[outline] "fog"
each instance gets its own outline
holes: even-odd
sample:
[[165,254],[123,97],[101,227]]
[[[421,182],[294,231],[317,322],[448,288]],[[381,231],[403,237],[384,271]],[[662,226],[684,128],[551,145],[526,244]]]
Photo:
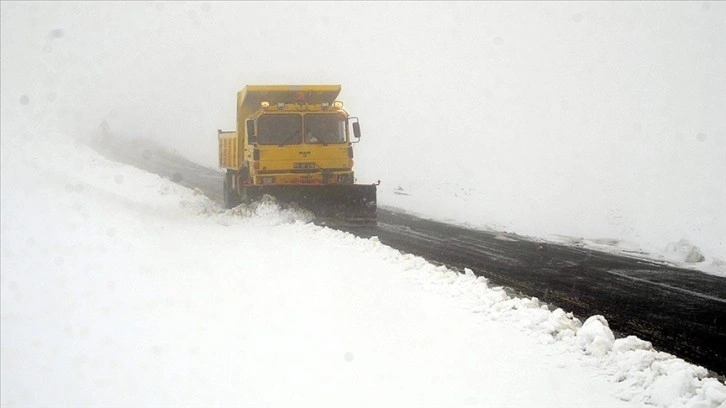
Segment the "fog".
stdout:
[[[525,234],[624,239],[656,250],[683,238],[701,248],[711,262],[726,259],[726,189],[722,174],[726,174],[726,4],[715,2],[590,2],[586,3],[476,2],[26,2],[1,3],[2,133],[29,130],[25,124],[77,137],[94,133],[104,121],[116,137],[147,137],[200,164],[217,168],[216,130],[234,128],[236,92],[247,84],[341,84],[346,110],[360,118],[364,138],[356,147],[356,173],[361,184],[381,180],[381,205],[406,205],[432,217],[481,226],[494,226]],[[388,193],[398,188],[415,192],[407,202],[395,202]]]

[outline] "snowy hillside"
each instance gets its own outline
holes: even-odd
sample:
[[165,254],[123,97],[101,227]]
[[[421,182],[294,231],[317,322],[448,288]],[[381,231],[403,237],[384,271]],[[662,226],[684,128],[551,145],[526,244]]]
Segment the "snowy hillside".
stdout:
[[307,223],[307,214],[280,210],[271,202],[225,212],[202,195],[154,175],[104,159],[79,141],[27,123],[21,129],[3,123],[2,139],[1,311],[0,405],[7,407],[58,406],[361,406],[461,407],[466,406],[683,406],[716,407],[726,402],[726,385],[708,376],[706,370],[652,349],[649,343],[630,337],[615,340],[605,321],[597,315],[582,323],[560,309],[552,311],[534,299],[513,298],[472,274],[462,275],[382,245],[375,239],[364,239]]
[[[691,267],[726,276],[726,188],[721,176],[726,173],[726,98],[726,6],[725,2],[337,2],[333,3],[179,2],[2,2],[2,106],[38,121],[50,121],[69,134],[92,133],[104,120],[115,134],[149,138],[202,165],[217,167],[216,130],[235,126],[235,93],[247,84],[342,84],[341,98],[350,112],[361,119],[364,140],[356,146],[356,170],[361,184],[381,180],[381,203],[438,219],[543,238],[685,262]],[[407,198],[394,193],[399,187],[411,195]]]

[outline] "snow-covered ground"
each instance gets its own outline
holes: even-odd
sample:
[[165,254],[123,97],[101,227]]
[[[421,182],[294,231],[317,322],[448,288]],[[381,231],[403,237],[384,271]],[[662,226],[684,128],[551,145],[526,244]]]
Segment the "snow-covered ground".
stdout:
[[726,403],[726,384],[709,377],[706,370],[654,349],[634,336],[615,340],[603,317],[594,316],[582,322],[560,309],[551,311],[535,299],[514,298],[471,273],[461,274],[366,239],[307,223],[308,215],[279,209],[272,201],[225,211],[201,194],[135,168],[107,160],[79,141],[48,129],[11,119],[3,124],[1,142],[1,182],[0,404],[4,407],[66,406],[405,406],[428,407],[502,406],[575,407],[661,406],[718,407]]
[[364,139],[355,152],[360,181],[382,180],[380,202],[439,219],[547,238],[557,234],[572,242],[656,254],[689,248],[682,238],[702,249],[705,260],[691,265],[718,269],[726,255],[724,236],[726,190],[717,175],[725,173],[723,125],[724,3],[556,3],[327,3],[1,2],[0,161],[0,406],[17,406],[539,406],[667,406],[718,407],[726,404],[726,385],[697,368],[631,337],[616,340],[601,317],[580,322],[561,310],[549,311],[536,300],[513,298],[480,278],[459,274],[368,240],[306,223],[306,214],[282,211],[272,203],[225,212],[202,195],[151,174],[102,158],[81,142],[105,121],[114,133],[151,138],[200,164],[216,167],[216,129],[234,125],[234,93],[246,83],[342,83],[345,103],[364,123]]

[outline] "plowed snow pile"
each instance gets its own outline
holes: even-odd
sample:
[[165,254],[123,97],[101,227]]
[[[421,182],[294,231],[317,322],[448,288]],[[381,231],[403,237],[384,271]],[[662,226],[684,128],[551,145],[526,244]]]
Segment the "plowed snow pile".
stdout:
[[603,317],[595,316],[582,323],[561,309],[551,311],[534,299],[514,298],[470,273],[460,274],[382,245],[378,242],[306,223],[305,214],[282,211],[272,202],[225,212],[204,196],[148,173],[106,160],[81,143],[34,129],[9,129],[4,125],[2,133],[2,181],[1,406],[228,406],[405,407],[526,406],[549,407],[582,406],[660,406],[719,407],[726,401],[726,386],[699,368],[651,348],[650,344],[633,337],[615,339]]

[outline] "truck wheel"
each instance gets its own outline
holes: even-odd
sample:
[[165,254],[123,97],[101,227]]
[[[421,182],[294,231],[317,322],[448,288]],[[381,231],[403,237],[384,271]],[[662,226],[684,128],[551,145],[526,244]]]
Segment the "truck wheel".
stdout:
[[232,188],[231,179],[234,175],[229,173],[225,175],[223,188],[224,208],[229,209],[233,208],[241,204],[240,198],[237,194]]

